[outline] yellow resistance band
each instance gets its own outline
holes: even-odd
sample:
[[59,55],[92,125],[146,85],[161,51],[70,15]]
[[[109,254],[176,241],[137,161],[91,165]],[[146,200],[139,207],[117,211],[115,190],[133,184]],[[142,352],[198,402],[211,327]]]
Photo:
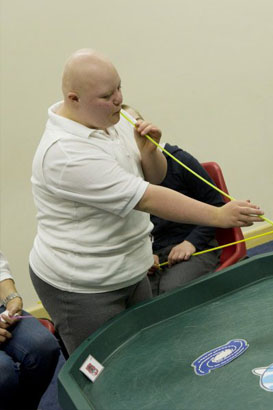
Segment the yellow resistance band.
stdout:
[[[219,192],[224,196],[230,199],[231,200],[235,200],[235,198],[234,198],[217,187],[213,184],[211,183],[191,169],[179,160],[170,153],[159,144],[150,137],[149,135],[145,134],[145,137],[148,139],[162,151],[164,152],[174,160],[194,175],[201,180]],[[129,122],[135,127],[135,123],[129,118],[121,111],[121,115]],[[261,215],[259,217],[270,224],[273,225],[273,221],[272,221],[265,217]]]
[[[150,137],[149,135],[145,134],[145,137],[155,145],[162,151],[166,153],[170,157],[198,178],[204,182],[223,195],[231,200],[236,200],[234,198],[217,187],[198,174],[183,163],[175,157],[159,144]],[[268,235],[273,233],[272,231],[265,233],[261,234],[241,240],[213,248],[198,252],[192,254],[191,256],[198,255],[216,250],[229,246],[235,245],[235,244],[258,238],[263,236]],[[135,127],[135,123],[126,115],[121,110],[121,115],[130,123]],[[261,215],[259,217],[273,226],[273,221]],[[161,266],[169,264],[165,262],[157,266]]]
[[[268,235],[273,234],[273,231],[272,231],[257,235],[247,238],[230,243],[226,244],[216,247],[201,251],[193,253],[192,256],[200,255],[206,253],[213,251],[230,246],[240,243],[255,239],[264,236]],[[155,265],[159,267],[163,266],[168,265],[168,261],[167,261],[157,265]]]

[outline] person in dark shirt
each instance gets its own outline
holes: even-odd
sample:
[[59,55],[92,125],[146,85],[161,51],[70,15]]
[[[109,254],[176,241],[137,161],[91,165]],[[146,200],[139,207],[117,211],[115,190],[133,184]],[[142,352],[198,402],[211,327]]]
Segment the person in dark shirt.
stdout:
[[[221,250],[206,253],[201,255],[192,256],[193,253],[218,246],[215,236],[215,228],[173,222],[151,215],[151,220],[154,225],[152,233],[153,243],[153,250],[155,262],[154,268],[149,271],[149,278],[151,283],[154,296],[176,288],[204,274],[214,271],[219,266]],[[166,157],[168,166],[167,170],[167,174],[161,185],[177,191],[197,200],[216,206],[222,206],[224,203],[221,194],[205,183],[164,153]],[[199,161],[190,154],[177,146],[166,143],[164,148],[181,162],[210,182],[214,183]],[[166,268],[156,269],[156,264],[168,261],[168,265]]]
[[[174,289],[204,274],[214,271],[219,266],[221,250],[206,253],[201,255],[192,256],[193,253],[218,246],[215,236],[215,228],[182,223],[173,222],[151,215],[151,220],[154,225],[152,235],[154,259],[155,263],[148,273],[154,297],[155,296]],[[164,179],[160,185],[174,190],[185,195],[200,201],[216,206],[222,206],[224,203],[221,194],[205,183],[164,153],[167,160],[167,173]],[[159,144],[167,151],[188,167],[210,182],[214,183],[199,161],[190,154],[177,146],[166,143],[167,144]],[[123,105],[123,109],[130,113],[133,117],[137,119],[142,117],[138,111],[127,105]],[[168,261],[168,266],[158,269],[158,264]]]

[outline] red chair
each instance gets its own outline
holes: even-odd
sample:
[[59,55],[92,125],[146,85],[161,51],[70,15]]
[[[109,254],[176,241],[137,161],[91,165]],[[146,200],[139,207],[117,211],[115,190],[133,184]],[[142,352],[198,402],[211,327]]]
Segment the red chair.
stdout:
[[[220,260],[220,266],[215,270],[218,271],[231,265],[237,262],[246,257],[246,250],[245,241],[222,249],[222,252]],[[225,229],[221,228],[217,228],[216,233],[216,238],[219,244],[222,245],[238,241],[244,239],[242,231],[238,226],[234,228],[229,228]],[[206,162],[201,164],[213,180],[218,188],[219,188],[225,193],[229,194],[222,172],[220,166],[215,162]],[[226,203],[230,201],[230,199],[222,195],[223,199]]]
[[53,323],[50,319],[44,318],[38,318],[39,322],[44,326],[54,335],[55,335],[55,328]]
[[68,354],[65,346],[61,338],[55,328],[54,324],[50,319],[46,318],[38,318],[39,322],[45,327],[55,336],[58,341],[63,355],[65,359],[68,359],[69,355]]

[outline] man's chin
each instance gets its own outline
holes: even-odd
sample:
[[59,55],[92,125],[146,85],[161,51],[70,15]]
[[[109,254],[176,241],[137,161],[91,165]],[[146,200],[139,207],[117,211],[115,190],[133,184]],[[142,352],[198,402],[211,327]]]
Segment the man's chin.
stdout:
[[113,119],[115,125],[118,121],[119,123],[120,117],[120,111],[118,112],[113,114]]

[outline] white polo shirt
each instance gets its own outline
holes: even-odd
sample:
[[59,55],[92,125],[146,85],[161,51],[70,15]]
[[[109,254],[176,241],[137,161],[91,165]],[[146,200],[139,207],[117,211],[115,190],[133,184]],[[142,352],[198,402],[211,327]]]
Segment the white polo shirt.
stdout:
[[139,152],[134,137],[133,128],[122,116],[118,124],[108,129],[109,135],[103,131],[88,128],[78,123],[55,114],[61,102],[49,107],[49,119],[34,158],[33,165],[32,182],[34,199],[37,210],[38,230],[30,256],[30,264],[35,273],[43,280],[55,287],[68,291],[89,293],[110,291],[131,285],[142,279],[153,262],[151,243],[149,234],[153,227],[148,214],[134,210],[135,205],[140,201],[149,183],[144,181]]

